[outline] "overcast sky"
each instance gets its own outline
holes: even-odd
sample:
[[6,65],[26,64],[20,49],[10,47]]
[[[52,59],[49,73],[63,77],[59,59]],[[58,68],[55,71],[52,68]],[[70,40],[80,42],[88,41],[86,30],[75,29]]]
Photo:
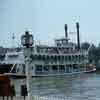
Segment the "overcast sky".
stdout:
[[[37,43],[40,41],[42,41],[42,43],[47,43],[51,44],[53,43],[53,39],[57,38],[64,37],[64,25],[65,23],[68,24],[69,30],[69,32],[76,32],[75,22],[76,24],[77,20],[80,24],[80,32],[81,42],[87,41],[91,43],[97,44],[100,43],[100,10],[99,12],[100,6],[100,0],[0,0],[0,46],[10,47],[15,44],[14,43],[12,40],[12,35],[14,32],[15,36],[15,43],[16,47],[19,43],[20,45],[20,37],[24,32],[25,30],[29,30],[33,34],[35,39]],[[77,34],[70,34],[70,38],[72,37],[71,41],[75,41],[76,35]]]

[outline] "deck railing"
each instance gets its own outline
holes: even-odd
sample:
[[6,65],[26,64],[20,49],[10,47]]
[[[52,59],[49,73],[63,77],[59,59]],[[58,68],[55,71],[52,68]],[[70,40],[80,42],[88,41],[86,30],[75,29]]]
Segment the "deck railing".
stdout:
[[[88,97],[56,97],[42,96],[31,96],[31,99],[29,100],[88,100]],[[19,96],[21,97],[17,96],[19,97],[13,96],[0,96],[0,100],[28,100],[27,96]],[[94,98],[93,100],[95,100]]]

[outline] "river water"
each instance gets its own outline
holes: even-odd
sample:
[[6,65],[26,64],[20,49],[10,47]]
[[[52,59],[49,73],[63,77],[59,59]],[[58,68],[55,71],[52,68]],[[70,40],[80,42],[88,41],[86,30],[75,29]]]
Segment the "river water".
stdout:
[[[57,97],[74,97],[78,98],[78,97],[82,98],[86,100],[100,100],[100,72],[97,72],[93,73],[85,73],[73,75],[64,76],[50,77],[40,77],[32,78],[30,82],[31,87],[31,91],[32,95],[48,96]],[[77,99],[80,100],[82,99]]]

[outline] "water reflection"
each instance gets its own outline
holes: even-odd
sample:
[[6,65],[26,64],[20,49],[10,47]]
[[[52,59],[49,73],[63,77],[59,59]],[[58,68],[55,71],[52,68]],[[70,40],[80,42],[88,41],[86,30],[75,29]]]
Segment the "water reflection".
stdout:
[[84,73],[82,74],[72,75],[68,76],[64,76],[50,77],[40,77],[32,78],[31,82],[30,80],[31,87],[31,91],[32,95],[50,96],[69,97],[67,96],[74,97],[78,97],[85,98],[89,100],[91,100],[91,98],[96,98],[93,100],[97,100],[98,97],[99,99],[100,100],[100,73],[87,73],[89,74]]
[[60,76],[54,77],[47,77],[33,78],[32,81],[34,84],[32,84],[32,89],[33,87],[32,93],[35,94],[41,95],[56,96],[70,96],[74,93],[73,92],[72,90],[74,89],[73,85],[74,86],[75,79],[76,80],[80,79],[80,75],[72,75],[70,76],[62,76],[58,77]]

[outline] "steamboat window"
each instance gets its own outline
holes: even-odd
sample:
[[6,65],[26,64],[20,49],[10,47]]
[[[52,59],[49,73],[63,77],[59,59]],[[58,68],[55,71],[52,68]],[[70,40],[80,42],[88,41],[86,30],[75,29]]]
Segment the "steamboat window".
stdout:
[[75,56],[72,56],[72,62],[73,60],[76,64],[77,58],[76,54]]
[[60,61],[60,56],[58,56],[58,61]]
[[36,60],[40,61],[38,60],[40,60],[40,55],[36,55]]
[[65,71],[65,66],[61,65],[59,67],[59,71],[62,71],[60,72]]
[[59,62],[63,63],[64,61],[64,56],[61,56],[61,61]]
[[71,56],[69,56],[69,61],[71,61]]
[[54,61],[53,57],[54,58],[53,56],[49,57],[51,58],[51,63],[55,62]]
[[57,62],[57,56],[54,56],[54,61]]
[[72,55],[72,61],[75,62],[75,56]]
[[65,61],[67,62],[71,61],[71,56],[65,56]]
[[83,61],[85,57],[84,56],[83,54],[81,57]]
[[44,67],[44,71],[49,71],[49,66],[44,66],[43,69]]
[[56,66],[52,66],[52,70],[54,71],[57,71],[58,69],[59,68],[55,65]]
[[41,55],[38,55],[38,60],[41,60]]
[[73,67],[73,69],[77,69],[77,64],[74,64]]
[[38,58],[38,56],[36,55],[31,55],[32,60],[37,60]]
[[79,55],[79,61],[82,61],[82,57],[83,56]]
[[45,61],[45,55],[43,55],[42,58],[43,61]]
[[58,62],[57,61],[57,56],[51,56],[51,61],[54,63]]
[[36,71],[42,71],[42,66],[38,65],[36,67]]
[[49,58],[48,54],[45,59],[45,64],[48,64],[50,59]]
[[76,55],[76,61],[79,61],[79,57],[80,56]]
[[70,71],[70,66],[68,65],[66,65],[66,70],[65,71],[69,73]]
[[69,61],[68,60],[68,56],[65,56],[65,62]]

